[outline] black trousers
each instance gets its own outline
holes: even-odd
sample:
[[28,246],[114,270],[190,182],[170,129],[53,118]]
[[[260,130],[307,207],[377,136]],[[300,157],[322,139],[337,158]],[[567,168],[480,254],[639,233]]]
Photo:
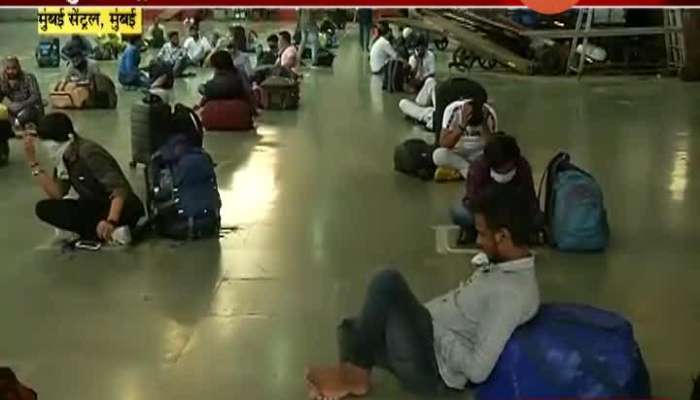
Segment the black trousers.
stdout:
[[357,318],[344,320],[339,327],[339,343],[341,360],[368,369],[377,366],[392,372],[406,389],[423,394],[435,394],[448,391],[438,371],[433,344],[433,336],[432,319],[430,313],[415,297],[400,273],[394,270],[385,270],[375,275],[369,287],[361,313]]
[[[98,240],[96,229],[100,221],[107,219],[110,208],[110,203],[79,199],[46,199],[37,203],[35,210],[37,217],[44,222],[57,228],[78,234],[82,240]],[[119,224],[121,226],[125,225],[133,229],[144,214],[144,208],[139,199],[134,196],[125,202]]]

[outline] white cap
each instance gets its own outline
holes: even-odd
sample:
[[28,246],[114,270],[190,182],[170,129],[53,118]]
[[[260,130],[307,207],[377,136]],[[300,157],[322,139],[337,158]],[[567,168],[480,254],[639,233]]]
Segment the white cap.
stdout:
[[413,31],[412,30],[410,27],[407,27],[403,29],[402,34],[403,38],[406,39],[411,35]]

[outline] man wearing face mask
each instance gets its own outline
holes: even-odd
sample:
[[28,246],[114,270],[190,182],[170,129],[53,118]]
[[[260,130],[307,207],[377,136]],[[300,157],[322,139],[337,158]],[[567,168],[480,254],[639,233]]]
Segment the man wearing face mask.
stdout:
[[437,168],[435,174],[435,181],[446,181],[466,178],[469,170],[470,164],[480,157],[483,151],[485,144],[497,129],[497,118],[495,110],[486,102],[476,98],[456,101],[447,106],[444,111],[439,146],[433,153],[433,160]]
[[487,380],[515,328],[535,317],[540,304],[534,257],[527,246],[530,223],[526,201],[510,186],[492,186],[470,203],[478,235],[477,243],[482,251],[472,261],[475,270],[468,279],[453,290],[424,304],[420,303],[400,273],[395,270],[386,270],[374,275],[358,318],[343,320],[338,329],[341,359],[339,364],[307,369],[306,378],[310,398],[317,399],[363,396],[369,392],[372,367],[384,368],[394,374],[405,389],[434,398],[451,390],[463,390],[469,383],[478,384]]
[[44,111],[43,101],[37,80],[33,74],[23,71],[17,57],[12,56],[5,59],[5,67],[2,75],[0,78],[0,102],[8,100],[7,106],[11,122],[15,127],[23,128],[25,124],[32,122],[36,124],[43,115]]
[[[25,156],[33,177],[48,197],[36,204],[36,215],[43,221],[61,230],[76,233],[81,239],[99,241],[120,245],[128,245],[131,240],[131,231],[144,214],[144,209],[140,200],[134,193],[123,172],[113,157],[101,146],[76,134],[71,121],[67,115],[62,113],[49,113],[39,123],[36,130],[36,136],[26,133],[24,141]],[[35,143],[37,139],[53,162],[52,169],[45,170],[38,161]],[[79,196],[79,199],[68,199],[64,197],[72,187]]]
[[474,219],[469,210],[469,204],[471,200],[477,198],[485,191],[492,186],[507,186],[520,193],[533,224],[533,232],[537,231],[543,224],[543,215],[540,210],[534,186],[531,167],[529,163],[522,155],[519,147],[515,138],[499,131],[485,146],[483,155],[473,162],[469,169],[465,195],[451,211],[452,221],[461,227],[460,243],[470,243],[476,239],[476,231],[474,227]]

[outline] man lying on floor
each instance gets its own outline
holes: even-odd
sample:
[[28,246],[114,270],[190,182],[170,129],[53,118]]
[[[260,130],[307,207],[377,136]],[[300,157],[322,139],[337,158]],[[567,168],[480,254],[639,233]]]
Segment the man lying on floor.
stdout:
[[[37,203],[36,214],[39,219],[61,230],[78,235],[80,239],[105,242],[122,245],[130,244],[131,238],[131,231],[144,214],[143,204],[133,191],[127,179],[114,158],[102,147],[96,143],[77,135],[68,116],[62,113],[49,113],[39,122],[35,134],[24,134],[24,148],[26,160],[33,176],[48,198]],[[47,171],[43,169],[38,161],[35,145],[37,139],[48,153],[54,165]],[[78,195],[77,199],[64,197],[72,187]]]
[[462,390],[470,383],[479,384],[488,378],[513,331],[535,315],[539,307],[539,293],[534,266],[534,259],[527,246],[530,227],[528,203],[518,192],[507,186],[498,185],[488,189],[478,198],[469,202],[478,234],[477,244],[483,252],[471,261],[477,268],[468,280],[452,291],[423,305],[416,298],[399,272],[388,270],[378,273],[370,284],[361,313],[356,319],[342,321],[339,331],[341,363],[331,366],[308,368],[305,375],[311,398],[320,399],[367,395],[370,389],[371,369],[376,366],[391,371],[406,389],[418,393],[432,395],[451,390]]

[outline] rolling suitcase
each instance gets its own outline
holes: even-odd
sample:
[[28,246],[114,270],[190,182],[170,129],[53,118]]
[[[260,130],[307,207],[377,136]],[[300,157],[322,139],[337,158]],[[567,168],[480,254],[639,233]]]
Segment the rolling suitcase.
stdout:
[[137,164],[148,165],[151,159],[152,154],[166,142],[170,131],[170,124],[172,111],[170,105],[164,102],[157,96],[148,94],[141,102],[136,103],[132,106],[131,113],[131,136],[132,158],[130,166],[134,168]]
[[445,108],[452,102],[465,99],[480,100],[485,103],[488,99],[487,93],[483,86],[477,82],[466,78],[459,77],[457,78],[451,78],[438,84],[435,89],[435,110],[433,118],[433,128],[434,132],[439,133],[442,127],[441,124]]

